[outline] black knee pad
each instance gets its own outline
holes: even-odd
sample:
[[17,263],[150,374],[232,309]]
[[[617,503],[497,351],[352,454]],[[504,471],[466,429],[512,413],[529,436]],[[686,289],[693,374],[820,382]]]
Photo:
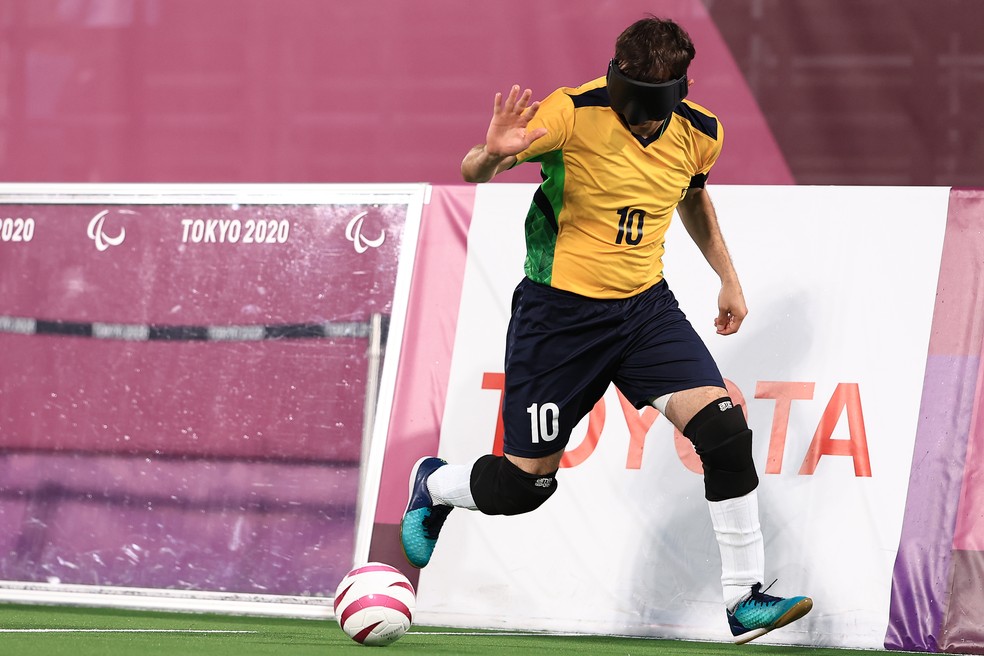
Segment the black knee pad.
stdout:
[[729,398],[723,397],[706,406],[695,415],[684,429],[684,434],[694,445],[703,465],[706,499],[710,501],[721,501],[742,496],[754,490],[759,483],[752,456],[752,432],[748,427],[740,406],[734,406]]
[[526,473],[503,456],[486,455],[478,459],[472,467],[470,482],[471,492],[477,508],[483,513],[489,515],[515,515],[533,511],[541,505],[555,492],[557,485],[556,472],[544,475],[537,475]]

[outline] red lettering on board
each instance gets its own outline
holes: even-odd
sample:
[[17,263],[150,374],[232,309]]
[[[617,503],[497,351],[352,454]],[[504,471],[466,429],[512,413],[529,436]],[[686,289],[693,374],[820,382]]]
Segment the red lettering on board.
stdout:
[[812,400],[814,392],[814,383],[759,381],[756,386],[755,398],[772,399],[776,400],[771,429],[767,461],[765,470],[765,474],[779,474],[781,470],[788,428],[792,400]]
[[[859,477],[871,477],[871,470],[858,383],[839,383],[824,411],[800,470],[799,475],[813,475],[821,457],[825,455],[851,456],[854,461],[855,475]],[[846,408],[847,413],[849,439],[832,439],[832,433],[840,417]]]

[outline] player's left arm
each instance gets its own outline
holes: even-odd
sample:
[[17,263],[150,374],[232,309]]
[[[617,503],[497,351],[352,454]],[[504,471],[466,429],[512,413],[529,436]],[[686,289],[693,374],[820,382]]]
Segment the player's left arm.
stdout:
[[727,335],[737,332],[748,311],[737,274],[720,230],[715,210],[707,190],[702,187],[691,187],[678,205],[678,212],[687,231],[721,281],[721,288],[718,299],[718,314],[714,321],[718,334]]

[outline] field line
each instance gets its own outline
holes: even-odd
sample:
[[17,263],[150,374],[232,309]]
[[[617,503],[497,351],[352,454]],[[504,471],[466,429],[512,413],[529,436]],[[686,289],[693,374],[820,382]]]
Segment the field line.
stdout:
[[14,629],[0,628],[0,633],[171,633],[194,634],[253,634],[258,632],[249,630],[205,630],[183,629],[93,629],[71,628],[36,628]]

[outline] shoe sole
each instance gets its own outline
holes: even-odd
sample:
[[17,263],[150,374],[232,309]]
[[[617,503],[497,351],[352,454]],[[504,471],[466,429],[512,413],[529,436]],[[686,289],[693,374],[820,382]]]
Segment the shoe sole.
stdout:
[[794,605],[773,624],[769,627],[765,627],[748,631],[735,638],[734,644],[743,644],[762,636],[774,630],[785,626],[803,617],[813,609],[813,602],[811,598],[805,598]]
[[417,460],[412,469],[409,477],[408,492],[408,502],[400,522],[401,538],[401,548],[408,563],[413,567],[417,569],[422,569],[423,567],[413,563],[407,553],[402,539],[403,529],[403,524],[406,516],[410,509],[417,476],[420,466],[427,460],[435,456],[425,456]]

